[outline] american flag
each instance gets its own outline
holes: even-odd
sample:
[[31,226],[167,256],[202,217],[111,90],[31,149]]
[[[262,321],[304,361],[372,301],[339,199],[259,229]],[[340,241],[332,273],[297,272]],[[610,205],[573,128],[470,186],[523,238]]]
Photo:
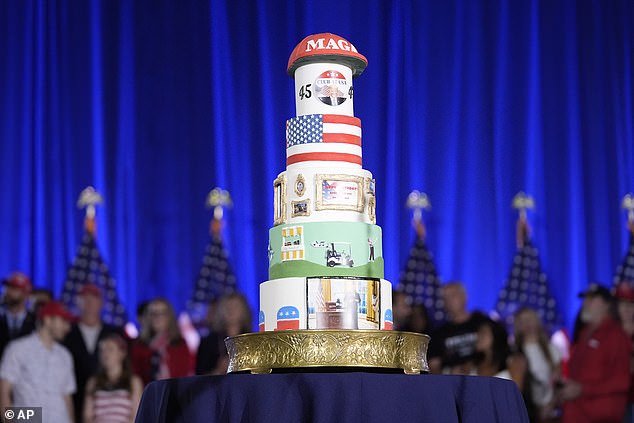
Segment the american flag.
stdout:
[[427,310],[432,324],[436,324],[444,321],[446,317],[444,309],[444,303],[441,294],[441,281],[436,269],[433,256],[427,247],[424,238],[424,229],[422,221],[416,222],[417,236],[415,242],[410,252],[405,268],[401,271],[398,289],[405,293],[410,300],[410,304],[423,304]]
[[279,309],[277,313],[277,325],[276,330],[295,330],[299,329],[299,311],[296,307],[292,306],[284,306]]
[[192,297],[187,304],[187,308],[192,320],[195,324],[200,324],[206,316],[208,305],[211,301],[219,299],[222,296],[236,291],[236,279],[229,262],[228,257],[223,245],[222,240],[218,233],[212,233],[210,243],[207,245]]
[[116,289],[116,282],[110,274],[109,269],[103,259],[96,242],[93,232],[89,229],[84,235],[72,264],[67,273],[61,297],[62,301],[74,315],[78,313],[77,296],[83,285],[87,283],[92,283],[98,286],[103,292],[103,305],[102,318],[105,323],[122,327],[127,321],[126,310],[119,301]]
[[362,166],[361,128],[360,119],[350,116],[326,114],[313,114],[299,116],[288,120],[286,128],[287,160],[287,165],[308,161],[337,161],[349,163]]
[[630,234],[629,238],[629,242],[628,249],[622,261],[618,266],[613,281],[615,286],[620,282],[629,282],[630,284],[634,284],[634,222],[630,222],[628,229]]
[[542,271],[538,250],[528,238],[528,228],[525,220],[521,218],[518,222],[518,249],[514,257],[510,272],[504,286],[500,292],[496,306],[496,312],[511,333],[515,314],[520,308],[528,307],[537,312],[546,330],[553,332],[561,326],[561,318],[558,312],[556,302],[549,289],[547,275]]

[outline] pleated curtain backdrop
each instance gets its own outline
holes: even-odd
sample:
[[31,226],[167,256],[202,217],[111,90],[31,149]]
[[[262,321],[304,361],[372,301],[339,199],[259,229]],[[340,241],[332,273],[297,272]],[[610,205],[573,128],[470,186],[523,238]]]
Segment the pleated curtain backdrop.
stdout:
[[570,325],[580,304],[576,294],[591,280],[609,281],[628,243],[621,197],[634,189],[633,1],[563,0],[392,1],[372,0],[302,2],[291,0],[255,1],[7,0],[0,5],[0,275],[20,269],[33,276],[34,283],[58,293],[82,233],[82,213],[75,205],[80,190],[91,184],[105,197],[105,204],[97,209],[97,239],[128,311],[142,300],[164,294],[181,310],[190,297],[207,240],[210,212],[203,207],[207,192],[216,185],[230,191],[235,207],[226,213],[225,243],[240,287],[257,311],[260,283],[268,278],[267,239],[273,220],[272,180],[285,168],[285,120],[295,115],[292,79],[286,75],[286,64],[293,47],[308,34],[331,31],[351,41],[370,61],[367,70],[355,80],[355,115],[362,120],[364,165],[377,179],[377,221],[382,226],[386,278],[396,283],[414,237],[404,200],[413,188],[427,192],[434,208],[426,215],[428,242],[443,280],[461,279],[468,287],[470,307],[492,310],[514,254],[515,216],[510,199],[521,189],[534,196],[537,208],[528,218],[553,292]]

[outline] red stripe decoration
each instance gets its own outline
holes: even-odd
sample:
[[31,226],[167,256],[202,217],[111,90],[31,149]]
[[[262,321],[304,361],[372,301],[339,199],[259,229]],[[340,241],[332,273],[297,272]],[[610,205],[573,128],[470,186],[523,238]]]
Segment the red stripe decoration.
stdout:
[[361,141],[360,137],[348,134],[328,133],[323,133],[323,142],[328,143],[336,143],[353,144],[361,147]]
[[300,154],[296,154],[288,157],[286,162],[287,166],[298,163],[308,161],[333,161],[346,162],[356,164],[360,166],[362,165],[362,158],[357,155],[345,153],[302,153]]
[[341,115],[327,114],[322,115],[323,123],[331,123],[344,124],[356,126],[360,128],[361,127],[361,123],[360,119],[352,116]]

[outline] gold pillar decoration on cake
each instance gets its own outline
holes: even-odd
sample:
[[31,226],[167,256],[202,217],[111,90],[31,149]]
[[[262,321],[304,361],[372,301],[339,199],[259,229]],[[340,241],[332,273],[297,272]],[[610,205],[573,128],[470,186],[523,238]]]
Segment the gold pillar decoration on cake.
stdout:
[[308,36],[295,47],[288,61],[287,72],[294,79],[296,116],[286,121],[286,167],[274,181],[274,225],[269,230],[269,280],[260,283],[259,333],[246,334],[225,339],[229,355],[229,372],[250,371],[254,373],[268,373],[275,369],[326,367],[352,367],[392,369],[412,373],[428,372],[426,354],[429,336],[420,334],[392,331],[392,284],[385,279],[381,228],[376,225],[376,189],[372,173],[362,167],[362,135],[361,120],[354,116],[353,79],[361,74],[367,65],[367,59],[348,41],[334,34],[323,33]]
[[283,223],[286,219],[286,176],[280,176],[274,180],[273,187],[274,185],[274,225],[279,225]]
[[534,200],[531,196],[526,195],[523,191],[521,191],[515,195],[512,202],[512,207],[517,210],[519,213],[516,232],[516,240],[518,248],[522,248],[528,239],[530,230],[527,219],[527,210],[534,209],[535,205]]
[[87,233],[95,238],[96,234],[96,206],[103,203],[103,197],[91,186],[87,186],[80,194],[77,203],[77,207],[81,209],[85,207],[85,215],[84,226]]
[[209,192],[206,199],[206,207],[213,210],[213,217],[210,223],[210,235],[216,237],[220,237],[221,234],[222,224],[224,213],[224,208],[232,208],[233,203],[229,192],[218,187],[216,187]]

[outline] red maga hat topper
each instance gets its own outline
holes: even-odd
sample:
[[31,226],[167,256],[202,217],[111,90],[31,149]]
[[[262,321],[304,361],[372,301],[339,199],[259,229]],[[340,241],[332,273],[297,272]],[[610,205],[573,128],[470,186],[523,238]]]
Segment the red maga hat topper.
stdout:
[[296,69],[305,64],[319,62],[337,62],[345,65],[351,68],[353,73],[353,77],[360,75],[367,66],[368,62],[366,58],[358,52],[354,46],[347,40],[337,35],[330,33],[319,33],[304,38],[295,48],[291,54],[288,63],[287,71],[290,76],[293,76]]

